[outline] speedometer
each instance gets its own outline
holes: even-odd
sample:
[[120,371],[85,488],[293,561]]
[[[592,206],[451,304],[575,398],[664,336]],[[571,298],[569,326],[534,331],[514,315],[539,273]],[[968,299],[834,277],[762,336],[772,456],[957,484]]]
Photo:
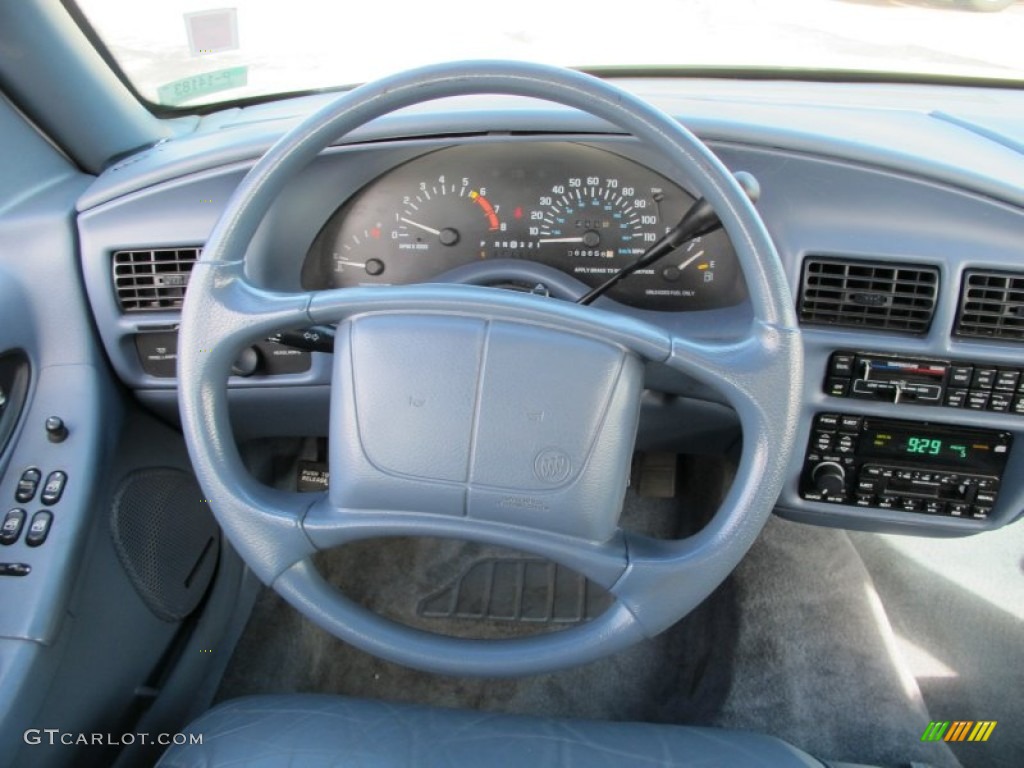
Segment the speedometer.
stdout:
[[[530,211],[530,234],[541,248],[565,252],[570,258],[587,259],[612,259],[617,256],[638,256],[658,238],[658,217],[642,193],[638,198],[636,188],[613,177],[603,179],[599,176],[583,177],[575,176],[552,186],[550,192],[540,195],[536,208]],[[659,187],[649,190],[651,196],[664,194]]]
[[[682,218],[694,198],[671,180],[619,154],[580,143],[519,141],[510,143],[480,142],[433,151],[401,165],[370,183],[332,216],[317,238],[303,272],[303,284],[310,288],[426,282],[453,268],[487,259],[519,259],[542,263],[573,276],[591,289],[636,259]],[[688,242],[650,268],[639,270],[606,294],[618,302],[640,308],[669,312],[735,305],[747,295],[730,240],[722,230]]]

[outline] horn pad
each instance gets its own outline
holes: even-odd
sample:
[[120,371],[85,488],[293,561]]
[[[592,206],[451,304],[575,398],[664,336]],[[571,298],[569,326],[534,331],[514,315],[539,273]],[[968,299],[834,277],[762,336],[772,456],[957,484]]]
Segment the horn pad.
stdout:
[[602,542],[616,533],[637,426],[644,365],[633,353],[599,339],[547,327],[467,316],[420,314],[375,314],[349,319],[339,327],[336,339],[331,414],[331,477],[331,503],[346,510],[391,510],[453,515],[533,527]]

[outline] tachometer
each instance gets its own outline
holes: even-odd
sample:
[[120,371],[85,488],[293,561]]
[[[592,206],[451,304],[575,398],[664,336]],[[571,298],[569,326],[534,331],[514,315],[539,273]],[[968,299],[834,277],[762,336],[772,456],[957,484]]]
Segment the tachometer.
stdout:
[[428,280],[435,275],[479,257],[479,243],[486,237],[506,230],[499,215],[500,206],[489,201],[486,187],[474,184],[469,175],[440,172],[421,162],[402,167],[389,176],[386,184],[374,184],[341,209],[323,229],[313,246],[322,252],[316,275],[308,263],[303,282],[334,287],[374,284],[401,284]]
[[415,192],[403,196],[401,210],[395,213],[390,237],[397,242],[398,251],[428,251],[455,246],[463,240],[467,224],[471,235],[476,236],[482,228],[488,233],[502,230],[496,207],[486,197],[487,188],[473,188],[468,177],[462,177],[458,182],[450,181],[444,173],[430,181],[420,181]]

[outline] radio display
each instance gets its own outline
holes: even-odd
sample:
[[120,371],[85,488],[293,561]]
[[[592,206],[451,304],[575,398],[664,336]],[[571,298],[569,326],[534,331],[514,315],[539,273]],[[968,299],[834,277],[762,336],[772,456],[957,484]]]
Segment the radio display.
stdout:
[[1000,469],[1007,459],[1009,436],[1003,433],[941,428],[920,424],[912,425],[896,422],[867,420],[857,450],[860,456],[905,460],[917,463],[923,460],[931,464],[991,471]]

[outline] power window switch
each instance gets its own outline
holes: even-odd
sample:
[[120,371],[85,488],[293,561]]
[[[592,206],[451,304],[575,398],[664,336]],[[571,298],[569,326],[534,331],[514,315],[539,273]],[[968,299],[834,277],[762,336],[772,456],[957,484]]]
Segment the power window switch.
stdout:
[[19,480],[15,494],[15,498],[18,503],[30,503],[35,496],[42,477],[40,470],[35,468],[29,468],[24,471]]
[[19,537],[26,518],[26,512],[22,509],[16,508],[8,511],[5,516],[2,525],[0,525],[0,544],[5,545],[11,545],[15,543]]
[[67,480],[67,475],[61,471],[54,471],[49,474],[40,497],[41,502],[47,506],[51,506],[58,503],[64,491]]
[[31,547],[37,547],[44,543],[47,538],[51,528],[53,520],[53,514],[45,509],[34,513],[26,535],[25,543]]

